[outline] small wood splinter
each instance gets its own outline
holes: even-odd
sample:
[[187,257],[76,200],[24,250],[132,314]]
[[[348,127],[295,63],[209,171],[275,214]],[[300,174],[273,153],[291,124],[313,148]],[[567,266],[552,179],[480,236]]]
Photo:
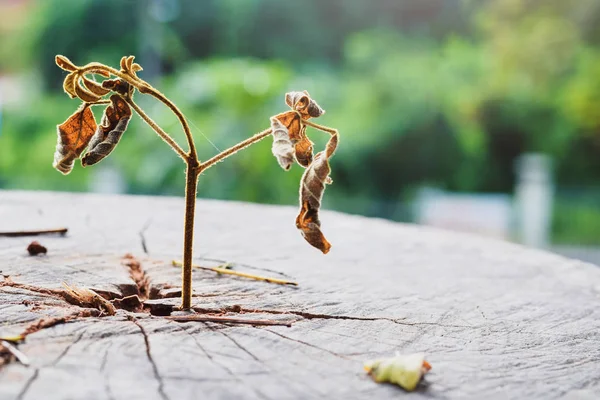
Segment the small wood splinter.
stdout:
[[244,319],[225,317],[217,317],[198,315],[185,315],[183,316],[169,316],[165,318],[171,320],[178,322],[214,322],[218,323],[241,324],[260,326],[282,326],[291,327],[293,323],[289,322],[269,320],[260,320]]
[[9,352],[22,364],[26,366],[30,364],[28,357],[7,340],[0,340],[0,347],[3,347]]
[[[230,264],[226,263],[221,265],[217,267],[208,267],[197,265],[192,265],[193,268],[195,268],[214,272],[220,274],[224,274],[242,277],[255,280],[262,281],[269,283],[294,286],[298,286],[297,282],[280,279],[277,278],[265,277],[248,273],[236,271],[228,268]],[[172,262],[173,266],[177,267],[181,267],[182,263],[178,261],[174,260]]]
[[0,237],[23,237],[30,236],[49,235],[53,235],[57,234],[63,236],[65,236],[68,231],[68,228],[59,228],[57,229],[42,230],[8,231],[4,232],[0,232]]

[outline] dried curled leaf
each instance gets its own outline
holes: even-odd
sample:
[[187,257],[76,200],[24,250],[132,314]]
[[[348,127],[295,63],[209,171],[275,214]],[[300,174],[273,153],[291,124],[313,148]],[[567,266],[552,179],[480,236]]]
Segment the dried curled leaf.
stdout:
[[98,126],[96,131],[89,144],[88,150],[82,159],[82,165],[85,166],[96,164],[110,154],[118,143],[127,126],[132,114],[130,107],[121,97],[117,95],[110,96],[111,104],[106,109],[102,118],[101,125]]
[[67,57],[60,55],[56,55],[55,60],[56,64],[62,69],[66,71],[73,72],[79,69],[71,62]]
[[96,121],[89,105],[84,104],[62,124],[57,126],[58,141],[54,157],[53,167],[65,175],[71,172],[74,162],[81,154],[88,144],[97,128]]
[[289,137],[294,148],[294,155],[298,164],[306,168],[313,161],[313,144],[306,135],[306,126],[302,125],[301,121],[301,117],[297,111],[288,111],[275,116],[288,131]]
[[105,88],[99,83],[91,80],[83,76],[82,81],[85,87],[91,92],[96,95],[101,97],[109,93],[110,89]]
[[65,77],[63,84],[63,90],[72,98],[78,97],[75,91],[75,89],[77,85],[78,73],[76,72],[72,72]]
[[329,175],[331,170],[328,161],[323,152],[321,152],[316,155],[314,160],[304,173],[301,180],[300,191],[300,201],[301,207],[300,212],[296,219],[296,227],[301,230],[303,236],[308,243],[322,251],[325,254],[329,252],[331,245],[325,238],[320,229],[321,225],[318,214],[326,184],[332,183]]
[[143,69],[139,64],[135,63],[134,62],[135,57],[133,56],[130,56],[126,57],[122,57],[120,64],[121,70],[134,76],[136,72],[143,70]]
[[272,152],[277,159],[281,167],[285,170],[289,170],[294,160],[294,148],[287,128],[281,123],[279,119],[272,117],[271,120],[271,126],[273,139]]
[[295,91],[286,93],[285,98],[286,104],[292,109],[297,111],[301,114],[302,118],[306,120],[312,117],[318,117],[324,114],[325,112],[310,96],[308,92],[306,91],[299,92]]
[[131,71],[134,73],[138,72],[143,70],[143,69],[140,64],[136,63],[133,63],[131,67]]
[[89,103],[93,103],[98,101],[101,97],[96,95],[83,87],[77,82],[76,81],[75,88],[75,92],[77,96],[78,97],[85,102]]
[[402,355],[398,355],[394,357],[369,361],[364,364],[365,371],[378,383],[387,382],[396,384],[408,391],[414,391],[423,377],[431,368],[430,364],[424,360],[424,354],[420,354]]
[[300,187],[300,203],[301,207],[300,212],[296,219],[296,225],[308,243],[322,251],[325,254],[329,252],[331,245],[325,238],[320,229],[321,225],[318,214],[326,184],[331,184],[332,181],[329,175],[331,171],[328,160],[334,153],[337,147],[338,141],[338,136],[336,131],[331,137],[326,146],[325,151],[320,152],[316,155],[312,164],[308,166],[302,177]]

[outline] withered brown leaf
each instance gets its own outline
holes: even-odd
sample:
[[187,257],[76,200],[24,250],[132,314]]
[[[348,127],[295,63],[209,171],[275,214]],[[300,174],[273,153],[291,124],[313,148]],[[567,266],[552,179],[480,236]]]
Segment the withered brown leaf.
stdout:
[[329,252],[331,246],[322,233],[320,229],[321,224],[318,213],[326,184],[331,182],[329,177],[330,169],[328,161],[324,156],[324,152],[319,152],[315,157],[314,161],[305,171],[301,181],[300,192],[300,199],[301,207],[300,212],[296,219],[296,227],[301,230],[303,236],[308,243],[322,251],[325,254]]
[[54,157],[53,167],[65,175],[71,172],[74,162],[81,154],[88,144],[93,135],[96,130],[97,125],[93,114],[89,105],[84,104],[62,124],[57,126],[58,140]]
[[306,168],[312,162],[313,156],[313,144],[306,135],[306,127],[301,122],[301,117],[299,113],[295,111],[289,111],[276,115],[274,118],[278,119],[285,128],[287,129],[290,140],[295,149],[294,153],[297,163]]
[[78,76],[77,72],[72,72],[65,77],[63,84],[63,90],[72,98],[78,97],[75,91],[75,87],[77,86],[77,80]]
[[289,137],[295,149],[295,157],[298,164],[306,168],[310,165],[313,160],[313,144],[306,134],[306,126],[302,124],[301,119],[307,120],[313,117],[320,117],[325,111],[312,99],[307,91],[299,92],[287,92],[285,98],[285,102],[293,110],[279,114],[275,116],[288,131]]
[[77,68],[67,57],[60,55],[56,55],[55,60],[56,64],[62,69],[67,71],[72,72],[77,70]]
[[90,142],[87,153],[83,157],[81,162],[84,167],[90,165],[96,164],[110,154],[118,143],[127,126],[132,114],[130,107],[119,95],[114,95],[110,97],[111,103],[106,109],[103,115],[102,120]]
[[91,80],[83,76],[82,79],[84,85],[89,91],[98,96],[103,96],[109,93],[110,89],[105,88],[99,83]]
[[288,129],[281,123],[279,119],[272,117],[271,120],[271,126],[273,138],[272,151],[273,154],[277,159],[281,167],[285,170],[289,170],[294,160],[294,148],[290,138]]
[[77,96],[78,97],[85,102],[92,103],[97,102],[101,97],[96,95],[83,87],[76,81],[75,84],[75,92]]
[[307,91],[299,92],[295,91],[286,93],[285,98],[286,104],[291,108],[301,113],[302,118],[306,120],[312,117],[318,117],[324,114],[326,112],[312,99]]
[[326,184],[331,184],[329,160],[337,148],[338,138],[337,134],[331,137],[326,146],[325,151],[317,153],[312,163],[305,171],[301,179],[300,192],[300,212],[296,219],[296,225],[308,243],[322,251],[325,254],[329,252],[331,245],[324,236],[320,229],[319,211]]

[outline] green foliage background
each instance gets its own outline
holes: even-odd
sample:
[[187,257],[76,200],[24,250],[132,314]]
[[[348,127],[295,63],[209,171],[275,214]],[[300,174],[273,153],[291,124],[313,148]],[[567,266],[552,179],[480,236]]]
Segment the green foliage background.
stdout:
[[[554,224],[554,240],[565,243],[600,244],[600,23],[600,4],[595,0],[468,0],[362,1],[332,0],[178,0],[43,0],[26,2],[27,11],[21,28],[0,33],[0,74],[19,77],[23,91],[17,100],[5,101],[0,130],[0,188],[44,189],[86,191],[95,177],[93,169],[76,168],[67,179],[50,168],[56,140],[54,128],[78,106],[59,89],[64,75],[53,63],[54,54],[64,54],[80,65],[94,60],[117,66],[121,55],[134,54],[145,69],[142,75],[176,102],[192,122],[201,158],[206,158],[268,126],[269,116],[285,110],[283,92],[306,89],[327,111],[320,122],[341,130],[341,145],[333,163],[334,186],[326,193],[328,208],[401,220],[410,219],[410,211],[405,205],[420,185],[427,184],[454,191],[513,192],[515,157],[525,152],[542,152],[553,156],[557,191]],[[271,203],[296,204],[300,168],[286,173],[279,169],[266,140],[206,173],[200,180],[199,196]],[[102,165],[115,167],[124,174],[127,192],[182,195],[184,183],[183,164],[136,118],[119,146]],[[151,100],[139,99],[149,114],[183,143],[183,137],[172,114]],[[319,147],[327,138],[311,133]]]

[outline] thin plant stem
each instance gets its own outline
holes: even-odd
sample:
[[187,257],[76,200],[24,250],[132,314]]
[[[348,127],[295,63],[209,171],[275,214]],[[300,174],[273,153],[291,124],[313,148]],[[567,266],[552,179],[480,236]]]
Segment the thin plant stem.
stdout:
[[168,134],[157,125],[130,97],[123,97],[124,99],[136,112],[159,136],[162,139],[187,163],[188,156],[182,148],[173,140],[169,134]]
[[335,151],[339,138],[339,133],[337,129],[321,125],[302,119],[302,123],[305,125],[310,126],[316,129],[330,134],[331,138],[326,147],[326,154],[327,158],[331,157]]
[[185,310],[191,308],[192,290],[192,269],[193,247],[194,225],[195,210],[198,178],[200,171],[198,167],[198,162],[191,159],[191,155],[187,160],[186,178],[185,199],[184,242],[184,247],[182,275],[182,299],[181,308]]
[[206,161],[200,164],[200,169],[203,171],[208,168],[230,156],[243,149],[263,139],[272,133],[272,129],[270,128],[260,132],[232,147],[218,154]]
[[334,128],[327,127],[322,125],[311,122],[307,120],[302,119],[302,123],[305,125],[310,126],[314,128],[330,134],[333,135],[338,135],[338,130]]
[[186,136],[189,147],[189,155],[197,159],[197,154],[193,137],[186,119],[178,107],[159,91],[146,82],[136,76],[121,72],[115,69],[99,63],[90,63],[80,69],[80,73],[109,73],[122,79],[138,90],[141,93],[150,95],[163,103],[177,116]]
[[144,81],[140,81],[144,83],[137,89],[142,93],[148,94],[154,97],[160,101],[168,107],[177,116],[186,136],[189,148],[189,152],[188,155],[192,157],[197,161],[197,153],[193,136],[190,130],[189,125],[185,117],[178,107],[159,91],[148,84]]
[[[192,265],[193,268],[214,272],[218,274],[224,274],[236,276],[265,282],[270,283],[283,285],[298,286],[297,282],[276,278],[266,277],[237,271],[226,268],[229,264],[223,264],[222,266],[214,267],[208,267],[197,265]],[[172,262],[173,266],[180,267],[182,266],[182,263],[174,260]]]

